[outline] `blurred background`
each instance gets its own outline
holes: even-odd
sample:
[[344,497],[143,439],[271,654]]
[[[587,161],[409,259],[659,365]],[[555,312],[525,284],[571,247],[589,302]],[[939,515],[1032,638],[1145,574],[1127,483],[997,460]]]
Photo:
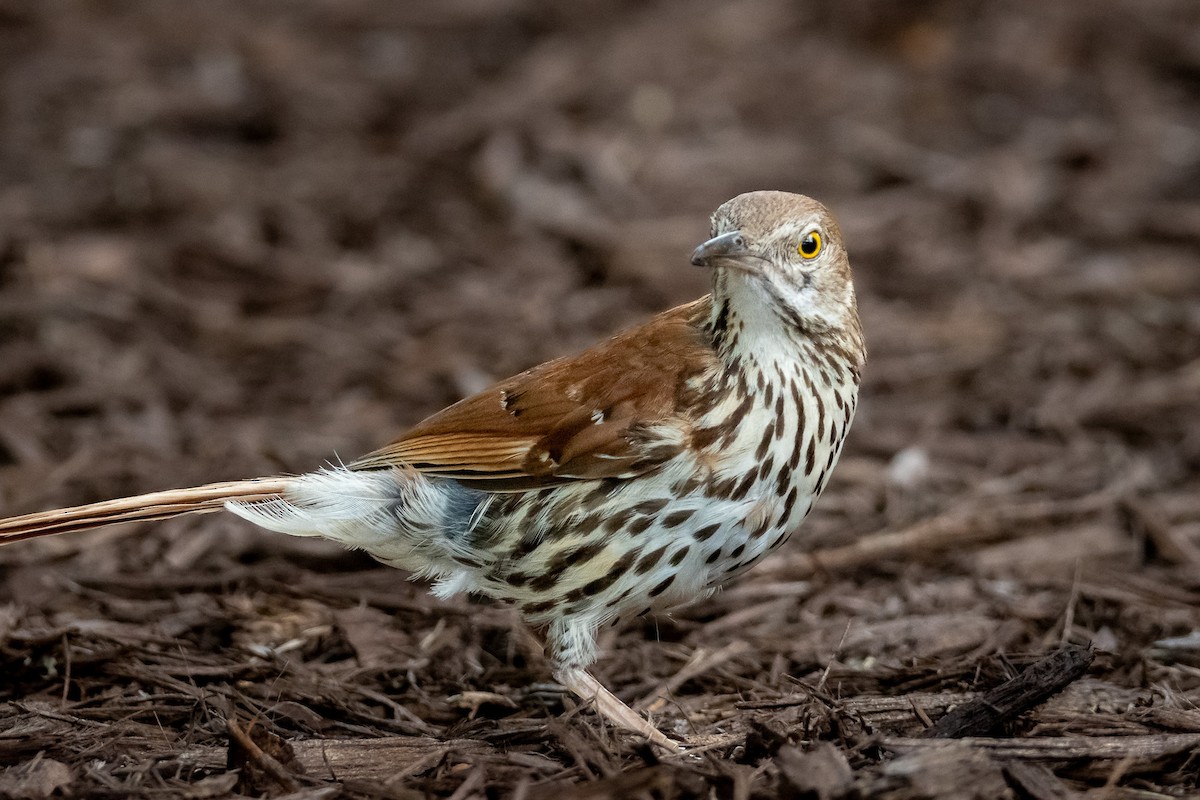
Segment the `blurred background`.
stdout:
[[[706,275],[687,264],[715,206],[741,191],[770,188],[809,193],[835,211],[849,244],[870,352],[860,412],[839,471],[803,533],[737,588],[675,618],[618,633],[621,653],[602,670],[625,697],[641,696],[705,647],[722,648],[734,634],[718,622],[741,609],[739,649],[700,679],[672,688],[695,702],[694,730],[728,692],[790,692],[788,678],[839,664],[848,686],[881,664],[948,663],[955,681],[998,652],[1039,652],[1061,641],[1100,641],[1112,655],[1103,678],[1126,692],[1153,686],[1196,700],[1198,655],[1157,657],[1154,643],[1200,629],[1200,35],[1200,6],[1191,0],[907,2],[424,0],[207,0],[0,0],[0,512],[4,515],[181,485],[315,467],[373,449],[430,412],[517,370],[572,351],[706,291]],[[154,630],[195,663],[224,664],[211,692],[288,739],[330,729],[276,707],[281,697],[325,721],[377,716],[384,701],[301,692],[313,663],[417,711],[428,735],[486,738],[481,730],[543,730],[548,712],[532,700],[471,715],[444,699],[467,688],[521,687],[546,675],[502,608],[473,617],[430,603],[398,574],[331,547],[284,540],[217,516],[5,548],[0,558],[0,654],[13,683],[0,687],[0,719],[32,726],[37,716],[13,704],[40,697],[103,717],[108,695],[128,724],[150,719],[145,702],[111,689],[116,682],[176,699],[153,706],[164,754],[226,742],[216,711],[120,661],[119,651],[143,666],[172,657],[134,631]],[[805,552],[932,522],[963,540],[950,551],[916,553],[809,583]],[[99,746],[76,727],[53,732],[76,791],[104,783],[132,791],[134,773],[85,765],[84,753],[148,746],[133,728]],[[558,755],[526,774],[579,781]],[[462,778],[430,767],[425,790],[451,792]],[[237,686],[265,662],[274,694]],[[161,785],[222,772],[193,764]],[[19,765],[38,751],[36,736],[7,754]]]

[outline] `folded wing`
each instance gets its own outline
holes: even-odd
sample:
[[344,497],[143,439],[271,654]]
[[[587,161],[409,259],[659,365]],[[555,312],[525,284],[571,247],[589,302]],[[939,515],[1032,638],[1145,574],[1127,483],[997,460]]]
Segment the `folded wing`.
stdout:
[[552,361],[506,380],[424,420],[395,441],[349,465],[354,470],[384,469],[404,464],[432,476],[451,478],[490,492],[524,490],[580,479],[627,478],[646,472],[678,454],[691,436],[684,408],[701,384],[720,367],[705,328],[710,305],[707,298],[660,315],[648,323],[573,357]]

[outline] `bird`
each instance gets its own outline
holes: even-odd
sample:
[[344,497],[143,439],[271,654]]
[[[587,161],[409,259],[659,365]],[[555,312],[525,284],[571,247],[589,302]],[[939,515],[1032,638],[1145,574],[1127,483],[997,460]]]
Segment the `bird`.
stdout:
[[298,473],[164,491],[0,520],[0,544],[126,522],[226,510],[273,532],[330,539],[429,581],[438,599],[466,592],[509,603],[543,636],[555,679],[613,724],[674,752],[681,746],[618,698],[592,674],[598,629],[642,614],[663,612],[708,597],[784,543],[809,512],[829,481],[856,411],[866,351],[847,252],[838,224],[825,206],[807,196],[779,191],[753,191],[729,199],[711,215],[711,235],[691,253],[691,264],[711,271],[711,292],[579,353],[540,364],[431,415],[383,447],[356,460]]

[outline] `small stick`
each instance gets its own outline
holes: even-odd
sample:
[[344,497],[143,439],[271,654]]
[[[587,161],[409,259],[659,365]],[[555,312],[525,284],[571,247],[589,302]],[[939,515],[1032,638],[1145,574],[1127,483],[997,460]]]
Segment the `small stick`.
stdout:
[[716,651],[710,651],[702,647],[697,649],[687,663],[669,678],[662,682],[644,697],[634,703],[634,707],[653,712],[659,711],[665,706],[670,695],[686,682],[747,652],[751,649],[747,641],[735,640]]
[[299,791],[300,786],[284,766],[275,758],[261,749],[239,725],[234,719],[230,718],[227,722],[227,728],[230,735],[264,771],[268,773],[282,788],[289,792]]
[[1031,665],[1014,678],[945,714],[932,726],[923,732],[922,737],[942,739],[985,735],[1048,699],[1085,674],[1096,653],[1090,648],[1070,645],[1059,649]]

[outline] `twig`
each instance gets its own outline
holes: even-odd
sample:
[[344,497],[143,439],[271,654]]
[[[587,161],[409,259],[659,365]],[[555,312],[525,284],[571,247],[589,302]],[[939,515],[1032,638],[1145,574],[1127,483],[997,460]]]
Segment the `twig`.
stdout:
[[714,652],[702,647],[697,649],[689,660],[675,673],[657,686],[634,704],[636,708],[641,708],[653,712],[661,709],[668,697],[689,680],[705,673],[750,650],[750,644],[741,640],[735,640]]
[[956,738],[985,735],[1048,699],[1084,674],[1094,659],[1094,651],[1090,648],[1067,645],[1028,667],[1016,677],[947,713],[921,735],[927,738]]
[[227,729],[230,735],[252,760],[276,781],[281,787],[290,792],[297,791],[300,787],[298,783],[283,765],[275,758],[261,749],[238,724],[234,719],[230,718],[227,722]]
[[64,674],[60,708],[66,709],[70,689],[72,674],[72,653],[68,634],[64,632],[61,639],[64,656]]
[[1107,800],[1111,796],[1115,788],[1127,772],[1134,764],[1136,760],[1134,754],[1128,754],[1116,764],[1115,764],[1105,782],[1097,794],[1097,800]]
[[853,624],[853,617],[847,620],[846,626],[832,657],[826,665],[818,682],[816,688],[818,692],[823,692],[835,661],[841,652]]
[[1064,614],[1063,628],[1059,645],[1063,647],[1069,644],[1071,630],[1074,624],[1075,608],[1079,600],[1082,569],[1082,560],[1077,558],[1070,593]]
[[1120,760],[1132,757],[1134,764],[1200,748],[1200,734],[1151,734],[1122,736],[1084,736],[1008,739],[977,737],[969,737],[952,742],[938,739],[898,737],[886,737],[879,742],[885,750],[901,754],[925,749],[952,746],[957,742],[984,750],[999,758],[1058,763],[1084,759]]
[[350,780],[377,780],[389,785],[398,784],[433,767],[450,755],[466,759],[477,759],[495,751],[480,741],[465,739],[439,740],[429,737],[393,736],[377,738],[296,740],[290,743],[297,762],[303,769],[305,775]]
[[447,800],[464,800],[472,794],[476,789],[482,785],[484,778],[484,774],[482,766],[477,766],[466,778],[450,796]]

